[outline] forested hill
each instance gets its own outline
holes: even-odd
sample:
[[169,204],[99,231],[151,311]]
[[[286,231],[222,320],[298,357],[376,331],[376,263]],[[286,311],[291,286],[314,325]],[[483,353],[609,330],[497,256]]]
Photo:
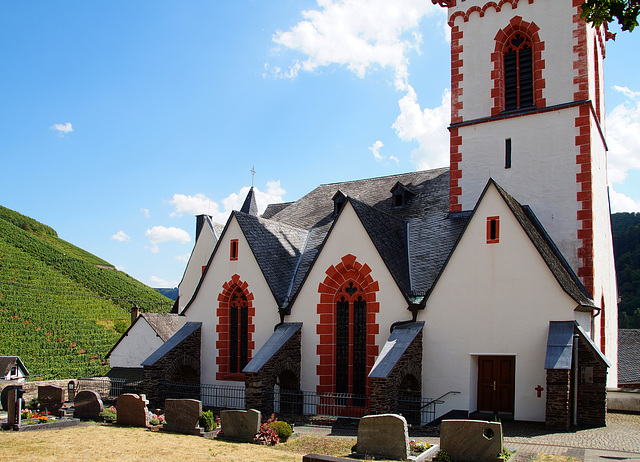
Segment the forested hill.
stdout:
[[614,213],[612,217],[612,226],[618,286],[618,294],[620,298],[619,307],[619,328],[640,328],[640,213]]
[[130,309],[135,303],[142,311],[169,312],[173,302],[156,291],[114,268],[110,263],[59,238],[52,228],[0,205],[0,326],[0,356],[20,356],[32,377],[51,378],[71,378],[104,374],[109,368],[105,356],[130,323]]

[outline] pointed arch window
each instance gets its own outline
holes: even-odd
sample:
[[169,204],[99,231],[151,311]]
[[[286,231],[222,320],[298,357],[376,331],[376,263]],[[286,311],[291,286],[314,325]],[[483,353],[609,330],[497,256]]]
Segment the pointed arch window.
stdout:
[[248,360],[248,304],[246,294],[237,286],[231,297],[229,307],[229,372],[234,373],[241,372],[247,364]]
[[507,41],[504,50],[504,79],[505,101],[505,110],[512,110],[534,106],[533,75],[533,52],[532,41],[528,36],[521,32],[515,32]]
[[352,393],[356,395],[366,395],[366,342],[367,334],[366,330],[367,306],[365,295],[360,287],[351,281],[340,288],[336,296],[336,370],[335,375],[336,393]]

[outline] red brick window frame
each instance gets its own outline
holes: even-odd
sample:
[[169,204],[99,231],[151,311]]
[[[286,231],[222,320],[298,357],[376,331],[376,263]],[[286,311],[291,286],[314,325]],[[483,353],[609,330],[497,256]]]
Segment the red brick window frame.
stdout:
[[500,220],[499,216],[493,216],[487,217],[486,234],[486,243],[489,244],[499,243],[500,229]]
[[[495,116],[507,109],[505,93],[506,89],[505,78],[505,53],[514,48],[514,43],[521,47],[525,44],[531,47],[532,83],[532,97],[533,107],[542,108],[546,106],[546,100],[543,96],[543,91],[545,87],[545,80],[542,75],[545,67],[545,62],[541,55],[545,46],[538,33],[539,27],[533,22],[526,22],[519,16],[515,16],[505,28],[498,31],[495,37],[495,47],[491,57],[493,68],[491,72],[491,78],[493,82],[493,87],[491,91],[491,96],[493,100],[493,105],[490,115]],[[517,39],[517,36],[524,40]]]
[[[335,393],[337,389],[337,348],[338,302],[344,297],[349,303],[349,328],[351,333],[355,327],[354,320],[353,302],[361,301],[366,305],[366,330],[364,348],[365,356],[364,387],[355,386],[355,392],[364,389],[364,394],[368,396],[370,392],[370,383],[367,377],[373,365],[378,354],[378,348],[374,337],[379,334],[379,325],[377,321],[377,315],[380,310],[379,303],[376,298],[376,294],[379,290],[379,283],[373,280],[370,267],[357,261],[354,255],[349,254],[344,256],[338,264],[330,266],[326,271],[326,277],[319,285],[318,291],[320,296],[320,300],[317,306],[317,312],[319,319],[316,330],[320,340],[315,350],[319,358],[317,369],[318,382],[317,393]],[[349,367],[349,379],[347,392],[354,393],[354,384],[353,368]],[[349,365],[353,364],[353,345],[349,345]]]
[[216,348],[218,355],[216,359],[217,369],[216,380],[244,381],[244,376],[241,369],[251,360],[255,345],[253,337],[255,330],[255,308],[253,304],[254,296],[248,289],[248,283],[240,279],[239,275],[234,274],[230,281],[223,283],[223,290],[218,294],[217,322],[216,331],[217,335]]
[[230,242],[230,261],[234,261],[238,260],[238,245],[239,247],[238,239],[232,239]]

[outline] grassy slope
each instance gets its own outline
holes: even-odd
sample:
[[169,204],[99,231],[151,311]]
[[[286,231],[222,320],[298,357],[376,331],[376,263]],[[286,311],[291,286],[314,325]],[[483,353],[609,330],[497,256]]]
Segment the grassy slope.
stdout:
[[19,355],[33,377],[60,378],[100,375],[109,370],[104,357],[120,336],[115,329],[127,327],[130,317],[128,311],[135,301],[145,311],[169,311],[172,301],[127,275],[112,268],[109,263],[58,238],[53,229],[0,206],[0,326],[0,355]]

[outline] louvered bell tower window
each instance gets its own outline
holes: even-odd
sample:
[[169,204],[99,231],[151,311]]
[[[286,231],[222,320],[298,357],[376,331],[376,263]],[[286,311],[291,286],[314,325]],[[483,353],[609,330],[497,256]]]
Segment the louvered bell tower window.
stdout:
[[504,77],[505,99],[505,110],[514,110],[533,106],[533,63],[532,42],[526,35],[519,33],[515,33],[508,41],[504,53]]

